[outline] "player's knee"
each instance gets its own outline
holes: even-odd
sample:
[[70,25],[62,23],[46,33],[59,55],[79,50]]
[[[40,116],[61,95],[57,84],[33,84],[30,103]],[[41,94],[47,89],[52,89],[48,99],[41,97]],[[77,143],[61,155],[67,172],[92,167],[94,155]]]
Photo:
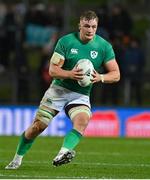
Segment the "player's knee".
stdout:
[[31,126],[28,132],[28,135],[29,133],[31,137],[34,137],[40,134],[44,131],[47,126],[46,125],[41,123],[41,122],[37,120],[35,121],[34,122]]
[[46,126],[45,128],[39,121],[37,121],[34,123],[33,124],[31,128],[31,131],[33,135],[37,135],[41,133],[45,130]]
[[80,132],[82,135],[84,134],[85,130],[87,127],[89,122],[89,118],[86,116],[81,116],[80,114],[78,115],[74,118],[73,124],[73,128]]
[[78,126],[83,128],[84,130],[86,128],[88,124],[90,119],[89,118],[87,115],[88,114],[81,114],[81,113],[77,115],[74,119],[74,124],[76,124]]
[[43,107],[39,107],[39,108],[36,114],[36,119],[40,120],[42,122],[47,125],[48,125],[51,120],[52,120],[55,115],[55,114],[56,113],[51,110],[48,111],[48,110]]
[[25,131],[25,135],[27,139],[32,139],[36,137],[44,131],[47,127],[47,125],[40,121],[36,119],[30,127]]

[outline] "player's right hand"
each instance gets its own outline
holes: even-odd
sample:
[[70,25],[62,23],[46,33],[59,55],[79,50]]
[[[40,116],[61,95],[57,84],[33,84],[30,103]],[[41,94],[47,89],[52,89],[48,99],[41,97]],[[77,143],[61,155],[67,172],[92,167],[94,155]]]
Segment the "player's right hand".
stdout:
[[69,73],[69,78],[74,80],[78,80],[76,81],[81,80],[82,80],[84,75],[83,72],[83,70],[76,67],[72,69]]

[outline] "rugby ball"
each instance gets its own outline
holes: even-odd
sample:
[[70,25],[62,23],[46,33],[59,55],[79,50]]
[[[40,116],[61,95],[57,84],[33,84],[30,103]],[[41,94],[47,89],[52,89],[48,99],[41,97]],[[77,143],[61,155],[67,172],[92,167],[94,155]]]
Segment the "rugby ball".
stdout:
[[91,79],[93,78],[92,74],[94,69],[94,67],[91,61],[87,59],[82,59],[78,61],[76,65],[76,67],[83,70],[84,77],[83,78],[83,79],[78,81],[78,84],[83,87],[89,86],[91,83]]

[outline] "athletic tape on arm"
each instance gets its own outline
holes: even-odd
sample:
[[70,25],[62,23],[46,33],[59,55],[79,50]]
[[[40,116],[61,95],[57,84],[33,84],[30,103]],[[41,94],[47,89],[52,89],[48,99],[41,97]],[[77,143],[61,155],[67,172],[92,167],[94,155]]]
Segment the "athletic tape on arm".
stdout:
[[63,56],[56,52],[54,52],[51,58],[50,62],[56,65],[58,65],[61,59],[64,60],[65,59],[64,56]]

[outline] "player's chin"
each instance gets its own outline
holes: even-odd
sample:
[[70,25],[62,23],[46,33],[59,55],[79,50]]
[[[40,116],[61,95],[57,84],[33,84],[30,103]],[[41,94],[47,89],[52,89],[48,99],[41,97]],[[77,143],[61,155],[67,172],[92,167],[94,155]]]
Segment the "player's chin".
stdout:
[[92,40],[93,39],[93,35],[87,35],[86,38],[88,40]]
[[89,41],[93,39],[93,35],[92,37],[89,37],[87,38]]

